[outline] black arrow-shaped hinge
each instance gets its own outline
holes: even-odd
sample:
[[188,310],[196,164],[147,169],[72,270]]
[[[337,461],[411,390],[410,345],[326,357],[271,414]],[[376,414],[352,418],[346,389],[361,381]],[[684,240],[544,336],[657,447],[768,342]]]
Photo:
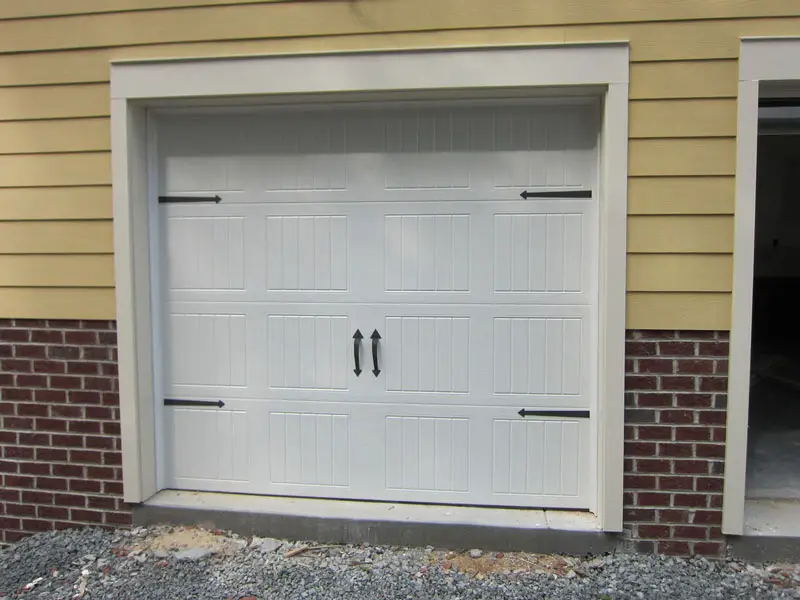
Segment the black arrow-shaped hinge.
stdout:
[[538,198],[553,198],[557,199],[564,198],[592,198],[592,190],[565,190],[545,192],[529,192],[526,190],[520,194],[521,199]]
[[353,336],[354,342],[353,350],[354,352],[354,359],[355,367],[354,372],[357,377],[361,374],[362,370],[360,368],[360,346],[363,336],[358,328]]
[[226,405],[222,400],[214,401],[198,400],[172,399],[166,398],[164,401],[164,405],[175,406],[215,406],[221,408]]
[[211,195],[207,196],[159,196],[159,204],[178,203],[220,203],[222,199],[219,195]]
[[541,416],[563,418],[590,418],[590,411],[586,410],[534,410],[520,409],[517,414],[524,418],[527,416]]
[[370,337],[372,341],[373,372],[374,376],[376,377],[380,374],[380,370],[378,367],[378,357],[377,352],[378,346],[378,342],[381,338],[381,337],[377,330],[374,330]]

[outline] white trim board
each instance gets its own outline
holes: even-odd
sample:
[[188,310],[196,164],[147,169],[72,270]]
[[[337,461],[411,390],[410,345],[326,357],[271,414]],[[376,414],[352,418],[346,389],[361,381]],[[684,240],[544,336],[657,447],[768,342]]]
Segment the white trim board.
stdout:
[[737,147],[733,283],[728,402],[725,482],[723,504],[723,533],[739,536],[744,533],[744,521],[750,366],[755,220],[757,143],[758,143],[759,98],[773,86],[779,87],[791,82],[800,83],[800,38],[754,38],[741,40],[739,67]]
[[539,97],[559,87],[602,98],[604,108],[601,138],[600,225],[601,251],[599,341],[600,388],[598,392],[599,418],[597,446],[598,483],[597,512],[604,531],[622,531],[624,400],[624,369],[629,49],[625,43],[330,54],[190,60],[120,62],[111,65],[112,127],[112,168],[115,227],[115,254],[123,455],[123,477],[126,502],[140,503],[158,492],[156,477],[155,400],[154,396],[148,199],[147,112],[151,107],[168,108],[191,104],[236,105],[242,98],[266,104],[298,100],[331,102],[359,99],[389,101],[407,98],[426,99],[457,96],[461,98],[505,98],[512,89],[515,96]]

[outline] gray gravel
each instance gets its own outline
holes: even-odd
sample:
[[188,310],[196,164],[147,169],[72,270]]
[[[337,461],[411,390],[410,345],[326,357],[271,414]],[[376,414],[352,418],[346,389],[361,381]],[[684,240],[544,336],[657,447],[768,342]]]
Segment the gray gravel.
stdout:
[[180,528],[156,528],[125,531],[75,530],[40,534],[0,551],[0,598],[151,600],[169,599],[260,600],[329,599],[333,600],[514,599],[546,600],[697,599],[710,600],[800,598],[800,565],[749,565],[733,561],[684,560],[674,558],[621,554],[598,557],[567,557],[487,552],[472,548],[459,552],[419,549],[320,544],[264,539],[247,539],[222,533]]

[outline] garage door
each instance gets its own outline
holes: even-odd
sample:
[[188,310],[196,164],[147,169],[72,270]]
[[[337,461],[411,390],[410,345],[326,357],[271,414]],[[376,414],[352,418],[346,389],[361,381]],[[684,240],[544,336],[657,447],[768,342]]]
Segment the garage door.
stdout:
[[158,127],[159,187],[157,254],[159,261],[158,305],[160,437],[160,483],[168,488],[284,495],[483,505],[588,508],[593,498],[597,304],[597,157],[598,107],[585,101],[554,105],[478,106],[405,106],[161,117]]

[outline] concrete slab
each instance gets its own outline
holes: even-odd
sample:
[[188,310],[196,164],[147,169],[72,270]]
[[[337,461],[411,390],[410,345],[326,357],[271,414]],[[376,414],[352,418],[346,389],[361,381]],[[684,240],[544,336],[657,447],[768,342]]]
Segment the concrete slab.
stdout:
[[442,548],[479,548],[494,550],[576,554],[594,554],[620,549],[623,543],[620,536],[602,532],[595,516],[586,512],[555,511],[327,500],[179,491],[162,491],[144,503],[133,507],[134,525],[172,524],[195,525],[230,530],[243,535],[255,535],[289,539],[306,539],[334,543],[362,543],[413,546],[431,545]]
[[800,502],[781,500],[747,499],[745,506],[745,535],[738,537],[729,537],[730,554],[748,561],[761,562],[783,561],[788,560],[794,561],[800,559]]
[[747,499],[745,505],[745,535],[753,536],[772,537],[779,536],[800,538],[800,501],[790,501],[755,499]]
[[754,433],[749,452],[746,485],[748,498],[800,500],[800,465],[797,460],[800,455],[800,430],[790,429],[778,431],[758,431]]

